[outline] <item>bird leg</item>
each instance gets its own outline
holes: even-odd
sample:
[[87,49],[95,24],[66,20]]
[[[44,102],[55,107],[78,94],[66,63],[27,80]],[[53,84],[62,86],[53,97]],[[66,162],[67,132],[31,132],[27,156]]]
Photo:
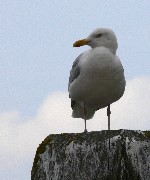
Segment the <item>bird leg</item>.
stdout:
[[108,120],[108,130],[110,130],[110,113],[111,115],[110,107],[110,103],[107,108],[107,112]]
[[[110,133],[110,113],[111,115],[110,107],[110,103],[107,108],[107,112],[108,120],[108,130]],[[110,134],[109,136],[109,151],[110,149]]]
[[84,132],[86,133],[87,132],[86,125],[86,116],[87,112],[85,106],[85,102],[83,105],[83,112],[85,125],[85,129]]
[[[110,132],[110,113],[111,115],[110,107],[110,103],[107,108],[108,124],[108,128],[109,134]],[[110,151],[110,134],[109,135],[109,147],[108,160],[108,172],[110,169],[110,153],[109,155]]]

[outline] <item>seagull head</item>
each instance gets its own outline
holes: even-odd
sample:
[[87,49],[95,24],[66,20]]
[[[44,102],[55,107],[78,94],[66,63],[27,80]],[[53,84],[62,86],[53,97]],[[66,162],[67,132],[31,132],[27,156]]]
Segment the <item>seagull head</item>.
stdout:
[[79,47],[85,45],[89,45],[91,48],[102,47],[102,46],[108,48],[111,52],[115,54],[118,47],[117,39],[114,32],[110,29],[104,28],[99,28],[95,30],[87,37],[87,38],[76,41],[73,45],[73,47]]

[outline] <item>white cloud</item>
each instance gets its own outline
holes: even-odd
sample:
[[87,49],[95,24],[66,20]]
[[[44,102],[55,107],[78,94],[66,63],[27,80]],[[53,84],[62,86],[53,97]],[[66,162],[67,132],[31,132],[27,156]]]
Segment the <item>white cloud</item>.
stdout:
[[[57,93],[50,94],[43,102],[39,108],[37,115],[33,118],[30,118],[26,120],[17,112],[11,112],[1,113],[0,116],[0,170],[6,171],[11,170],[18,173],[18,167],[25,163],[28,165],[28,175],[30,178],[30,171],[36,150],[39,144],[46,136],[52,133],[75,132],[82,132],[84,129],[84,121],[81,119],[73,119],[71,116],[70,100],[68,97],[68,93],[56,92]],[[146,77],[138,78],[128,81],[126,89],[124,96],[117,102],[111,106],[112,115],[111,113],[111,129],[138,129],[145,130],[150,129],[150,120],[149,122],[150,114],[149,108],[150,106],[150,78]],[[103,129],[107,129],[107,123],[106,108],[96,112],[96,113],[93,119],[87,122],[87,129],[90,131],[100,130]],[[19,174],[18,179],[15,176],[15,180],[22,179]],[[2,174],[0,174],[0,178],[2,179]],[[5,171],[5,179],[7,176]]]

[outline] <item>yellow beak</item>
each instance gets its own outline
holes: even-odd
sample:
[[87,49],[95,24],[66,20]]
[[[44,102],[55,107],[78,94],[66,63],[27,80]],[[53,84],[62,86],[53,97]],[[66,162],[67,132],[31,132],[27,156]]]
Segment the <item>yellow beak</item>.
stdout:
[[90,41],[85,39],[83,39],[76,41],[73,45],[73,47],[78,47],[82,46],[87,45],[91,42]]

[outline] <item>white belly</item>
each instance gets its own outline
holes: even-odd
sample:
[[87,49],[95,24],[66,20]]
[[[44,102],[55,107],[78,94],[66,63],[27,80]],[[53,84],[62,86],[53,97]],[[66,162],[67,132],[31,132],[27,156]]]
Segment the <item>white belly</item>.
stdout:
[[118,58],[111,54],[103,50],[102,53],[99,50],[97,54],[94,51],[94,58],[92,57],[93,55],[91,52],[86,54],[85,55],[80,63],[81,72],[80,73],[79,77],[71,84],[69,92],[70,92],[71,98],[77,101],[86,103],[89,107],[100,108],[106,107],[107,105],[112,103],[116,101],[121,98],[124,92],[125,86],[125,82],[123,68]]

